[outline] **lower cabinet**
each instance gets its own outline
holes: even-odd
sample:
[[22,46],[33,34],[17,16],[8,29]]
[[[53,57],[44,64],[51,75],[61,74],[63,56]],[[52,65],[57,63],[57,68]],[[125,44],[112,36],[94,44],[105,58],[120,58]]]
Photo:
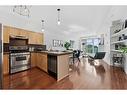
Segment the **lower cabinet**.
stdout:
[[46,72],[48,72],[47,67],[47,54],[39,53],[37,53],[37,67],[41,69]]
[[36,67],[37,63],[37,53],[31,53],[31,67]]
[[9,74],[9,54],[4,54],[3,57],[3,73],[4,75]]
[[44,54],[42,55],[43,59],[42,66],[43,64],[43,70],[46,72],[48,72],[48,64],[47,60],[48,62],[47,58],[47,54]]
[[47,54],[39,53],[31,53],[31,67],[37,67],[46,72],[48,72],[48,71],[47,68],[48,70],[47,64],[48,66],[47,61]]

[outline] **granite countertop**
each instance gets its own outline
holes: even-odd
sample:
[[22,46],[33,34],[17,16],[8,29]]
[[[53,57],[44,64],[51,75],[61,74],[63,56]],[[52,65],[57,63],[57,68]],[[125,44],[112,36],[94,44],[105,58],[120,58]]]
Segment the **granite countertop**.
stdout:
[[[44,53],[50,55],[61,55],[72,54],[74,52],[70,51],[31,51],[31,53]],[[2,54],[9,54],[9,52],[5,52]]]
[[72,54],[74,52],[70,51],[61,51],[55,52],[57,51],[34,51],[32,52],[41,53],[45,53],[49,55],[61,55]]

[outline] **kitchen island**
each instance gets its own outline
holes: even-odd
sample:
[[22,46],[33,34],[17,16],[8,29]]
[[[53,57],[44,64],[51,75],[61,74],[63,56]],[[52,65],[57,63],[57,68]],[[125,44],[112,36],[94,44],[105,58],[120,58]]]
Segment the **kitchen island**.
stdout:
[[71,51],[67,51],[61,52],[63,51],[56,51],[58,52],[54,51],[38,51],[37,53],[41,54],[45,54],[47,57],[46,56],[47,64],[47,70],[48,74],[55,78],[58,82],[59,81],[69,75],[69,57],[71,53],[72,55],[72,52]]

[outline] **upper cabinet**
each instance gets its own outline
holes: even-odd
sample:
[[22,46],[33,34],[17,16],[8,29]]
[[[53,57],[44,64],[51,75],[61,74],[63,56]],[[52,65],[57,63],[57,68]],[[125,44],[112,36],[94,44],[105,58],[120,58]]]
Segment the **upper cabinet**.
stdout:
[[14,36],[20,35],[20,30],[18,28],[14,28],[10,27],[9,36],[15,35]]
[[3,29],[3,42],[5,43],[9,43],[9,39],[10,27],[8,27],[4,26]]
[[9,36],[13,35],[14,36],[24,36],[28,37],[29,41],[28,39],[28,44],[43,44],[44,40],[44,36],[43,33],[39,33],[26,30],[12,27],[6,26],[4,26],[3,29],[3,42],[5,43],[9,43]]
[[43,33],[36,33],[36,40],[37,42],[35,43],[40,44],[44,42],[43,40],[44,36],[43,38]]
[[20,33],[19,32],[19,36],[24,36],[29,37],[29,34],[27,30],[19,29]]
[[44,40],[43,33],[30,32],[29,33],[29,44],[43,44],[44,42],[44,41],[43,38]]
[[36,39],[39,37],[37,37],[35,32],[31,32],[31,31],[28,33],[29,37],[29,42],[27,43],[32,44],[36,44]]

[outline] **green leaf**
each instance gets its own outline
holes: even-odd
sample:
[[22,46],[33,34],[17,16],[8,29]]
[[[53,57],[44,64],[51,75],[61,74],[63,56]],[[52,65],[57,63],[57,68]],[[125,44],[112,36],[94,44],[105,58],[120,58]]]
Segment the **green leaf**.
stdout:
[[68,50],[71,45],[69,42],[65,42],[64,47]]

